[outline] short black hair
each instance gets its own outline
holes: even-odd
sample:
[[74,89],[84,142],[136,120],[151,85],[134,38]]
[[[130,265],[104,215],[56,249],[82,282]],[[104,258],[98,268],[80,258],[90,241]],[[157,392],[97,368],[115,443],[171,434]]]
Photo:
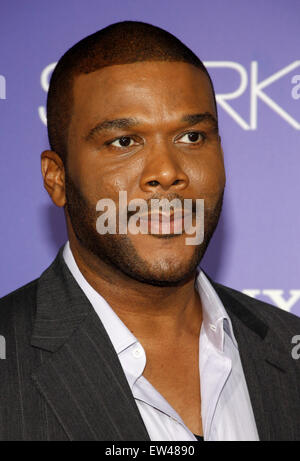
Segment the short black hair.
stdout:
[[158,27],[147,23],[134,21],[125,21],[112,24],[82,39],[68,50],[59,60],[51,76],[47,100],[47,123],[49,143],[52,150],[59,154],[64,162],[67,156],[68,129],[72,114],[73,96],[73,83],[76,76],[82,74],[87,74],[107,66],[146,61],[155,61],[184,62],[189,63],[199,68],[208,76],[212,89],[214,101],[216,107],[215,94],[213,84],[207,70],[202,62],[191,50],[172,34]]

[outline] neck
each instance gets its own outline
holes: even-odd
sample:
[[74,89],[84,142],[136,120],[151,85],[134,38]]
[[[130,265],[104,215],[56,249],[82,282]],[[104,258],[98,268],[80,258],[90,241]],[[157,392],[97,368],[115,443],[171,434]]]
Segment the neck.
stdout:
[[198,337],[202,320],[202,314],[200,298],[194,287],[195,275],[185,282],[177,286],[163,287],[155,286],[137,281],[105,263],[86,249],[75,239],[70,239],[70,245],[72,253],[80,271],[91,286],[104,297],[119,317],[138,339],[144,343],[150,342],[161,341],[168,330],[168,341],[177,343],[187,335]]

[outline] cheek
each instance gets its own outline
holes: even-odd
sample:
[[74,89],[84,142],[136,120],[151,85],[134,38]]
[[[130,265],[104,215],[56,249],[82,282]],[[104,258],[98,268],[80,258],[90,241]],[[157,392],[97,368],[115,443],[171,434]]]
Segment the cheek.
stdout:
[[94,189],[106,193],[108,198],[118,199],[118,195],[120,191],[125,191],[128,193],[128,197],[134,198],[140,195],[139,186],[139,178],[143,168],[143,157],[134,155],[129,158],[112,159],[96,162],[90,165],[90,170],[93,171],[93,178],[89,172],[90,180],[94,185]]
[[224,189],[225,185],[225,173],[223,160],[221,156],[217,158],[203,159],[199,159],[194,165],[189,168],[189,173],[190,183],[193,184],[197,191],[197,194],[202,194],[210,196],[218,195]]
[[116,158],[110,158],[96,154],[94,149],[89,151],[83,149],[81,150],[77,148],[77,152],[70,159],[70,174],[78,186],[90,203],[95,204],[102,198],[109,198],[118,203],[120,191],[127,191],[130,198],[141,195],[137,189],[139,182],[138,180],[141,167],[141,158],[120,159]]
[[124,165],[120,166],[103,166],[94,165],[89,167],[82,169],[80,173],[80,186],[85,193],[90,199],[92,201],[96,202],[102,198],[109,198],[118,201],[120,191],[125,191],[130,192],[132,188],[132,185],[136,180],[134,173],[134,168],[126,168]]

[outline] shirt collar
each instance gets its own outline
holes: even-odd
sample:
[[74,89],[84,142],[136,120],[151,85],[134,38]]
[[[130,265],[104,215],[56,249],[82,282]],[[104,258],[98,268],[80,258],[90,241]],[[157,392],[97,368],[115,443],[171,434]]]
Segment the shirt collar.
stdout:
[[239,348],[234,334],[231,320],[224,307],[224,306],[217,293],[201,268],[198,268],[197,275],[195,281],[195,287],[199,294],[202,306],[203,328],[209,340],[220,352],[224,352],[224,334],[226,333],[231,339],[236,348]]
[[[110,338],[116,352],[120,357],[124,355],[122,352],[138,343],[137,339],[121,320],[103,297],[89,284],[80,271],[74,258],[68,240],[63,251],[63,256],[66,263],[75,279],[93,306]],[[203,322],[202,326],[210,342],[222,353],[224,349],[224,333],[226,332],[231,338],[234,345],[238,348],[237,342],[234,335],[231,321],[218,295],[210,282],[202,270],[198,268],[197,275],[195,281],[195,287],[199,294],[202,305]]]

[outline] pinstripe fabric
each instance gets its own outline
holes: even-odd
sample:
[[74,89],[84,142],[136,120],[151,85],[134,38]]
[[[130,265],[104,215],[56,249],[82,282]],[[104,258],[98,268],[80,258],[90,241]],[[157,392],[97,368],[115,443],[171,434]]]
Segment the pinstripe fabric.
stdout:
[[[40,278],[1,299],[0,304],[0,334],[6,338],[6,360],[0,360],[0,440],[150,440],[111,342],[96,313],[72,276],[63,260],[62,247],[56,259]],[[300,362],[291,358],[291,337],[300,333],[300,319],[292,315],[235,291],[212,282],[230,317],[237,340],[260,440],[300,440]]]

